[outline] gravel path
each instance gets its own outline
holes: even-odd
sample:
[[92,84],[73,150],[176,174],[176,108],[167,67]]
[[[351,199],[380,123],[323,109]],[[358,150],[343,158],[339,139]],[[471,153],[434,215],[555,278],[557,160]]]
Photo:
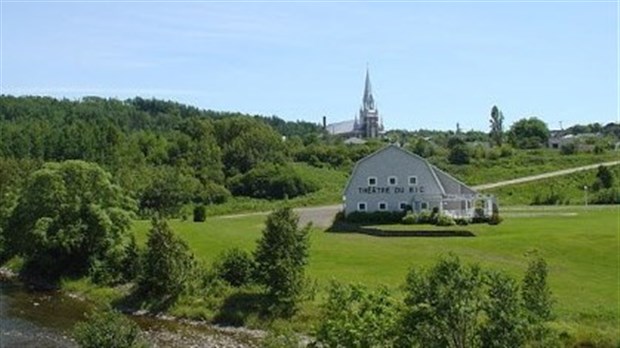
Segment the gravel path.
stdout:
[[551,172],[530,176],[509,180],[507,180],[495,183],[485,184],[471,187],[475,190],[482,190],[505,186],[527,182],[532,181],[544,179],[552,177],[564,175],[587,170],[595,169],[602,165],[603,166],[611,166],[620,164],[620,161],[612,161],[608,162],[600,163],[584,166]]

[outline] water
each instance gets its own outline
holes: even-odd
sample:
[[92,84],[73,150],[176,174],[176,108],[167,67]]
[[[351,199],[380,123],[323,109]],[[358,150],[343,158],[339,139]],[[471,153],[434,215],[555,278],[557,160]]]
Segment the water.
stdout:
[[6,348],[15,347],[30,347],[53,348],[76,347],[69,337],[70,330],[76,322],[84,319],[85,304],[64,296],[61,296],[54,292],[32,292],[17,283],[9,282],[0,282],[0,347]]
[[[78,347],[70,338],[71,330],[76,323],[85,319],[85,314],[92,309],[88,302],[78,300],[54,291],[31,291],[20,283],[0,281],[0,348],[24,347],[49,348],[55,348]],[[150,344],[155,347],[185,347],[189,346],[200,347],[257,347],[256,334],[244,329],[220,329],[207,325],[200,325],[188,323],[182,323],[172,320],[163,320],[151,317],[131,317],[141,328]]]

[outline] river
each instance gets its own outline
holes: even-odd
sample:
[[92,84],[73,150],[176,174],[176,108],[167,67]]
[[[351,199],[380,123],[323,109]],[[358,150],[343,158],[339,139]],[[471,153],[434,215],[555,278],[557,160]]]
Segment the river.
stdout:
[[[32,291],[17,282],[0,281],[0,347],[4,348],[23,347],[52,348],[77,347],[76,343],[71,340],[70,332],[75,323],[85,318],[85,314],[90,309],[88,303],[53,291]],[[258,342],[263,334],[259,331],[254,331],[241,328],[221,328],[199,323],[184,322],[146,317],[132,317],[144,332],[146,338],[153,347],[232,347],[241,348],[258,346]]]

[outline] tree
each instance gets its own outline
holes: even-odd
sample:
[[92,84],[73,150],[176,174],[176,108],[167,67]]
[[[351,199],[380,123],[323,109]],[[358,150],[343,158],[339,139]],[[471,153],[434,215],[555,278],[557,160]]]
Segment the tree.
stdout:
[[373,291],[363,286],[357,285],[343,285],[333,281],[328,291],[328,298],[323,307],[319,325],[316,334],[317,341],[324,347],[390,347],[395,339],[396,309],[396,303],[385,286]]
[[503,142],[503,123],[504,117],[502,112],[494,105],[492,108],[491,113],[490,126],[491,130],[489,135],[493,144],[497,146],[501,146]]
[[484,308],[487,318],[487,323],[482,327],[481,334],[481,347],[485,348],[498,347],[512,347],[517,348],[522,347],[525,340],[525,324],[519,293],[519,288],[517,282],[512,278],[500,272],[488,272],[484,280],[488,284],[487,299],[484,304]]
[[140,330],[136,323],[128,319],[122,314],[111,309],[100,311],[95,311],[88,316],[86,321],[77,323],[73,330],[73,335],[80,347],[85,348],[98,348],[102,347],[117,348],[130,348],[147,347],[146,341],[142,338]]
[[23,256],[25,261],[25,271],[53,280],[62,275],[83,274],[95,263],[103,263],[112,269],[120,266],[124,251],[124,246],[129,241],[131,218],[130,212],[134,207],[134,202],[122,192],[121,188],[112,183],[110,175],[95,164],[79,161],[68,161],[61,163],[49,163],[31,175],[21,193],[16,206],[9,217],[5,235],[7,246],[11,254]]
[[453,164],[461,165],[470,163],[470,157],[469,150],[465,142],[461,138],[457,137],[453,137],[448,140],[448,146],[450,150],[448,157],[448,161]]
[[553,302],[551,292],[547,282],[548,269],[546,261],[541,257],[537,255],[533,255],[530,260],[523,280],[521,293],[525,309],[530,322],[538,324],[548,320],[552,318],[552,306]]
[[195,265],[194,258],[185,242],[175,235],[164,219],[153,217],[152,222],[152,227],[149,233],[140,274],[138,278],[138,293],[152,299],[156,299],[164,306],[174,301],[188,285],[192,277]]
[[479,319],[482,309],[483,290],[483,274],[477,265],[465,267],[455,255],[440,259],[437,264],[424,273],[412,269],[408,274],[405,287],[406,292],[404,313],[401,331],[403,335],[401,342],[404,346],[441,347],[472,347],[478,344],[480,332],[480,323]]
[[536,346],[549,346],[548,340],[552,338],[550,329],[545,325],[548,320],[552,319],[553,315],[552,307],[553,301],[551,292],[547,282],[547,264],[545,260],[537,254],[532,254],[525,275],[522,282],[521,295],[524,308],[524,312],[527,323],[527,335],[529,340],[536,343]]
[[550,134],[547,126],[543,121],[535,117],[521,119],[511,126],[509,133],[509,138],[513,146],[523,149],[539,148],[546,145]]
[[614,181],[614,176],[611,170],[607,167],[602,165],[598,167],[596,175],[596,180],[593,185],[593,189],[596,191],[600,189],[608,189],[613,187]]
[[310,225],[300,229],[298,225],[299,218],[289,207],[276,210],[269,215],[255,254],[258,281],[267,287],[267,296],[273,313],[289,316],[295,312],[298,301],[303,289],[304,279],[304,268],[307,262],[309,244],[308,237]]

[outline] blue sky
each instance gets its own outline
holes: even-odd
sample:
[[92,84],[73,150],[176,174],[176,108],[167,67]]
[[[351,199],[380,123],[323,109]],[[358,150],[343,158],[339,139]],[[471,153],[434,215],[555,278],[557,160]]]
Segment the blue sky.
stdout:
[[387,129],[454,129],[457,121],[463,129],[488,130],[488,118],[492,105],[497,104],[504,113],[506,126],[523,117],[538,116],[553,129],[578,123],[618,122],[618,6],[616,2],[354,2],[322,3],[302,2],[127,2],[2,2],[1,22],[2,59],[1,66],[2,93],[17,95],[45,95],[73,98],[89,95],[124,98],[138,96],[168,99],[209,109],[278,116],[288,120],[301,119],[318,123],[324,114],[331,122],[352,119],[361,103],[365,70],[369,65],[375,98]]

